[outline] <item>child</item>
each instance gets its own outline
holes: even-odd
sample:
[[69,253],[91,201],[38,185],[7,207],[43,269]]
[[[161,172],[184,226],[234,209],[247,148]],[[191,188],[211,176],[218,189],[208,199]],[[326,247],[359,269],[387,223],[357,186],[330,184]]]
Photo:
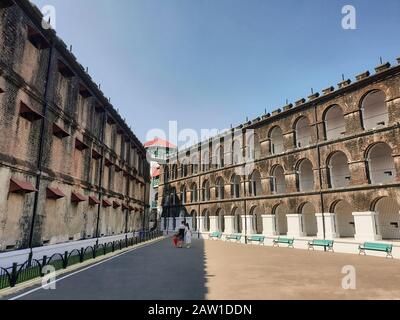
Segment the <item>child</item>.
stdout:
[[179,240],[179,235],[178,233],[174,235],[172,239],[173,243],[175,248],[177,248]]

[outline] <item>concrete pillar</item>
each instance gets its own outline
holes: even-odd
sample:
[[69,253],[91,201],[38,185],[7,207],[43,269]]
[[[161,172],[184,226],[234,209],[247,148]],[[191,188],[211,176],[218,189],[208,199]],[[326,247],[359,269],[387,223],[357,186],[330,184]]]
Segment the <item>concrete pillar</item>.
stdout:
[[198,231],[201,232],[199,233],[204,232],[204,225],[205,217],[203,216],[198,216]]
[[214,232],[219,231],[218,224],[218,219],[217,221],[218,217],[216,216],[210,216],[210,229],[209,231],[210,233]]
[[242,221],[242,234],[245,235],[250,235],[254,234],[253,222],[253,218],[251,215],[247,215],[247,216],[242,215],[241,217]]
[[355,240],[363,242],[366,241],[373,241],[380,240],[383,238],[379,235],[377,235],[377,225],[376,220],[377,212],[366,211],[368,212],[353,212],[356,233],[355,236]]
[[287,223],[288,229],[287,236],[294,237],[303,237],[304,233],[302,229],[302,215],[300,214],[288,214],[286,215],[287,219]]
[[174,218],[173,217],[169,217],[168,219],[167,217],[167,225],[168,231],[174,232],[172,231],[174,231],[173,222]]
[[225,222],[225,234],[233,234],[234,232],[234,216],[224,216]]
[[317,225],[318,230],[317,237],[322,240],[324,236],[323,231],[323,219],[324,217],[325,225],[325,238],[328,239],[333,239],[338,237],[337,233],[336,232],[336,218],[334,213],[323,213],[325,214],[320,213],[316,213]]
[[276,228],[276,224],[275,215],[269,214],[265,215],[262,215],[263,227],[263,235],[268,236],[275,236],[277,235]]

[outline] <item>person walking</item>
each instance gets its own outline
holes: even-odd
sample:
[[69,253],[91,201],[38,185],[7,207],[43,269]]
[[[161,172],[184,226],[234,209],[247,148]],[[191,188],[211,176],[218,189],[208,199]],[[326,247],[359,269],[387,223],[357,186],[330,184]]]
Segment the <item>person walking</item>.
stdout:
[[182,248],[185,240],[185,237],[186,225],[184,221],[182,221],[180,226],[178,230],[179,238],[179,243],[178,247],[181,248]]
[[186,248],[190,248],[191,247],[192,237],[192,233],[191,231],[188,223],[186,223],[185,234],[185,242]]

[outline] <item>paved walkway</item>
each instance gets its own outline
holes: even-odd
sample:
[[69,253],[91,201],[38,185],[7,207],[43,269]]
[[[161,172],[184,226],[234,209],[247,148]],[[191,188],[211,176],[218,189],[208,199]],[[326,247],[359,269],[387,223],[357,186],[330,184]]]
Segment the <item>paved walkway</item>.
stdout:
[[[300,250],[243,245],[216,241],[207,241],[195,240],[191,249],[173,249],[169,238],[160,242],[129,252],[57,282],[57,290],[38,290],[22,297],[21,299],[184,299],[400,299],[400,261],[382,258],[368,257],[338,253],[310,252]],[[345,290],[341,288],[342,279],[345,275],[340,272],[345,265],[354,265],[356,272],[356,290]]]

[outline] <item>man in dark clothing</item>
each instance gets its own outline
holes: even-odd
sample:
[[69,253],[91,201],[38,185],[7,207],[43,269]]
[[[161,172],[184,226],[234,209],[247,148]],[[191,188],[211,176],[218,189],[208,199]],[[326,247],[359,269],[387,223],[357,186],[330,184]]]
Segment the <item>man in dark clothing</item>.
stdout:
[[183,244],[185,239],[185,230],[186,228],[185,223],[186,222],[182,221],[180,226],[178,230],[179,236],[179,247],[182,247]]

